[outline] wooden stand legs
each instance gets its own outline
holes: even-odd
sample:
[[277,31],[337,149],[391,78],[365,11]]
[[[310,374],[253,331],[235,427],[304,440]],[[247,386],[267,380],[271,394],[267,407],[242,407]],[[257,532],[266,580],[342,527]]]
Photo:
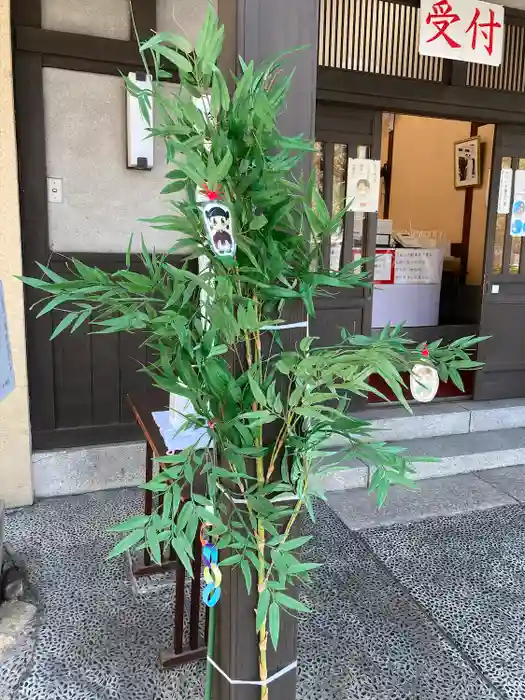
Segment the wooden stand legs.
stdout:
[[[161,653],[161,663],[164,668],[170,668],[194,660],[205,658],[206,652],[207,622],[208,617],[206,612],[204,635],[201,635],[201,572],[201,563],[202,555],[200,538],[197,533],[194,543],[193,579],[191,583],[184,566],[178,561],[170,547],[167,551],[161,563],[157,564],[153,562],[149,553],[144,549],[143,561],[134,566],[133,572],[136,577],[157,574],[172,570],[176,570],[174,616],[173,627],[173,649]],[[147,441],[146,453],[145,476],[146,483],[154,477],[154,452]],[[146,489],[144,499],[144,515],[151,515],[154,508],[162,506],[162,501],[155,500],[153,492]],[[186,598],[186,584],[187,580],[190,587],[189,611],[187,611]],[[184,637],[185,621],[187,612],[189,613],[187,643]]]

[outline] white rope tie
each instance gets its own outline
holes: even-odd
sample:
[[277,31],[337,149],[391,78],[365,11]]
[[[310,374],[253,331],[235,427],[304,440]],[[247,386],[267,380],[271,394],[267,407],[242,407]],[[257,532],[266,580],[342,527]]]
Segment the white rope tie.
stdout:
[[297,669],[297,660],[287,666],[263,681],[248,681],[231,679],[208,655],[207,660],[227,681],[231,685],[245,685],[262,687],[270,685],[271,683],[293,670]]

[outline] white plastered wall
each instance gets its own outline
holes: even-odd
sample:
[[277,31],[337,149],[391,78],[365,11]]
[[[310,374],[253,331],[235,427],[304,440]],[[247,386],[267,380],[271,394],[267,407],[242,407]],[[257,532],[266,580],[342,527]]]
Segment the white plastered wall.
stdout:
[[[126,169],[126,118],[124,85],[118,77],[44,68],[44,88],[46,131],[47,176],[63,180],[63,202],[49,204],[49,230],[51,250],[65,252],[121,252],[126,251],[131,233],[135,234],[134,249],[140,250],[140,236],[144,235],[148,245],[159,250],[168,250],[176,240],[174,233],[154,231],[148,224],[137,220],[170,212],[170,199],[158,194],[166,183],[165,175],[168,170],[162,140],[156,139],[154,168],[150,171],[135,171]],[[126,0],[43,0],[43,23],[46,28],[125,39],[130,37]],[[195,40],[205,16],[208,0],[158,0],[157,22],[159,31],[172,31],[185,34],[191,41]],[[104,4],[104,26],[100,26],[100,12],[96,12],[96,6]]]
[[21,244],[18,197],[17,166],[12,82],[10,14],[10,0],[0,0],[0,278],[4,285],[8,323],[16,380],[15,390],[0,404],[0,497],[9,507],[31,503],[32,499],[30,428],[29,424],[23,291],[22,284],[13,276],[21,274]]

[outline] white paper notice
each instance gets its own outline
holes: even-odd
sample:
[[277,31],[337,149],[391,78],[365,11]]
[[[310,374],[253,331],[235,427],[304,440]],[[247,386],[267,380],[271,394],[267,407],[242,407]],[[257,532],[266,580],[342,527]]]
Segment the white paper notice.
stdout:
[[4,399],[14,388],[14,376],[11,352],[9,341],[7,323],[7,317],[4,299],[2,282],[0,280],[0,401]]
[[514,177],[514,194],[512,206],[511,227],[511,236],[525,236],[525,171],[517,170]]
[[420,35],[419,54],[497,66],[501,65],[503,53],[504,33],[504,7],[478,0],[421,0],[420,15]]
[[395,273],[394,280],[395,284],[437,284],[441,283],[443,263],[443,251],[439,249],[397,249],[395,256]]
[[380,161],[357,158],[355,159],[349,158],[348,169],[347,199],[350,211],[357,212],[372,213],[378,211],[380,192]]
[[510,213],[512,186],[513,171],[512,168],[504,168],[501,170],[499,190],[497,212],[499,214],[506,214]]
[[374,267],[374,283],[381,283],[392,282],[392,269],[394,253],[394,250],[384,251],[378,250],[375,260]]

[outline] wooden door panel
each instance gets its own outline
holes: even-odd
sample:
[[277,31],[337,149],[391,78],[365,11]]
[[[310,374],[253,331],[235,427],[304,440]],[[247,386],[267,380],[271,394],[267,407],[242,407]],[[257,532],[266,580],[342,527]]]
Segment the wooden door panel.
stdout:
[[356,333],[362,326],[362,321],[363,311],[360,309],[347,309],[333,308],[331,309],[318,309],[316,312],[316,317],[309,320],[309,334],[320,338],[322,344],[329,345],[333,345],[341,342],[341,331],[343,328],[347,330],[351,333]]
[[[38,401],[33,408],[42,417],[38,429],[33,429],[33,444],[35,449],[46,449],[141,439],[126,398],[127,393],[146,394],[162,409],[168,404],[166,393],[151,387],[151,380],[139,369],[152,358],[144,343],[145,335],[141,333],[125,333],[106,335],[92,334],[87,326],[79,329],[73,334],[66,331],[50,343],[47,328],[38,329],[43,319],[36,319],[34,311],[27,321],[35,326],[40,343],[50,347],[52,362],[53,392],[47,399],[47,406],[51,406],[50,419],[46,421],[44,404]],[[109,272],[125,265],[123,255],[97,254],[75,256],[84,262]],[[67,276],[67,261],[57,254],[50,259],[50,267],[59,274]],[[56,328],[63,316],[63,312],[55,311],[52,315],[52,328]],[[144,267],[136,256],[132,261],[132,269],[140,273]],[[181,260],[174,257],[171,264],[181,264]]]
[[[357,158],[359,147],[366,147],[368,158],[379,159],[381,140],[381,113],[374,110],[353,108],[347,105],[318,102],[316,117],[316,136],[318,151],[316,163],[319,188],[330,212],[341,209],[346,200],[346,181],[349,157]],[[330,344],[340,341],[340,327],[346,327],[350,332],[369,333],[371,329],[371,291],[362,287],[350,290],[326,290],[326,294],[315,299],[316,318],[310,320],[310,332],[320,338],[319,344]],[[375,238],[377,227],[377,214],[365,214],[362,224],[354,220],[354,214],[350,212],[345,215],[341,231],[326,244],[323,251],[324,265],[333,269],[339,269],[353,260],[358,254],[367,259],[375,256]],[[368,263],[364,266],[371,272],[372,264]]]
[[[153,391],[149,378],[136,371],[147,358],[143,335],[113,335],[95,336],[82,329],[72,335],[66,332],[50,343],[50,335],[63,316],[59,311],[38,320],[31,307],[39,297],[37,290],[26,288],[28,368],[33,445],[35,449],[50,449],[139,439],[139,432],[125,400],[126,392],[132,390],[155,394],[160,409],[167,401],[166,393]],[[13,3],[15,97],[16,105],[24,275],[35,276],[42,274],[34,261],[46,263],[59,274],[67,274],[66,256],[50,252],[46,179],[47,173],[43,65],[75,72],[80,82],[84,73],[119,76],[119,71],[143,70],[134,31],[130,29],[129,41],[43,30],[41,26],[40,0]],[[132,0],[130,7],[139,36],[147,38],[156,27],[156,0]],[[76,256],[84,262],[109,272],[125,265],[125,255],[88,253]],[[132,264],[140,269],[140,263],[135,260]],[[174,257],[173,264],[181,264]]]
[[485,400],[525,396],[525,334],[521,332],[525,325],[525,246],[522,237],[511,236],[511,213],[497,213],[501,168],[510,168],[514,170],[512,196],[514,192],[514,179],[517,171],[525,171],[525,128],[498,125],[496,129],[492,168],[493,173],[490,192],[482,308],[481,313],[480,334],[490,338],[479,347],[478,358],[486,364],[476,377],[474,397],[479,400]]

